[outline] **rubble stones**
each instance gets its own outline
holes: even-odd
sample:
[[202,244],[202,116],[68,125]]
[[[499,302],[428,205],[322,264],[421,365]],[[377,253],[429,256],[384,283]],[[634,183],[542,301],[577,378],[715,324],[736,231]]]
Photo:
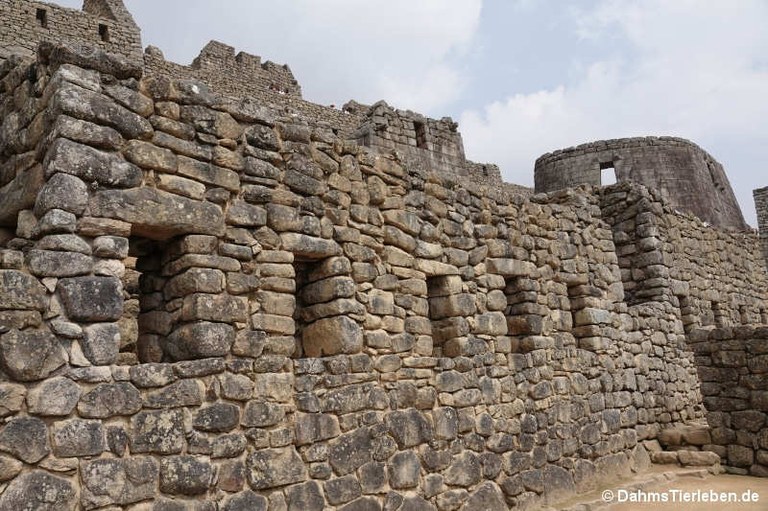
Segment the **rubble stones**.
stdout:
[[69,481],[38,470],[23,474],[12,481],[0,498],[0,509],[33,509],[41,511],[58,511],[64,509],[73,509],[76,497],[76,490]]

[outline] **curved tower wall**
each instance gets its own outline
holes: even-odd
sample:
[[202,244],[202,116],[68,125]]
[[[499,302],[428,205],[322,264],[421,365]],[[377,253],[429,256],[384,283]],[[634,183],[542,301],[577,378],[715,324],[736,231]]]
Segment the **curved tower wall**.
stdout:
[[606,184],[607,173],[614,172],[617,182],[632,181],[660,190],[674,208],[692,213],[708,223],[720,227],[739,229],[748,228],[722,165],[697,145],[685,139],[669,137],[643,137],[594,142],[545,154],[535,161],[535,191],[545,193],[584,184],[595,185]]

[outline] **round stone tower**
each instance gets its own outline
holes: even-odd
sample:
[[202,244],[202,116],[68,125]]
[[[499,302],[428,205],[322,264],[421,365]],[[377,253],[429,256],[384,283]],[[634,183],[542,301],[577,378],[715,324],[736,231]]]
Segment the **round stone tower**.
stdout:
[[535,192],[550,192],[583,184],[604,185],[613,182],[633,181],[661,191],[673,207],[690,212],[712,225],[740,230],[748,228],[722,165],[696,144],[685,139],[670,137],[641,137],[598,141],[548,153],[538,158],[535,165]]

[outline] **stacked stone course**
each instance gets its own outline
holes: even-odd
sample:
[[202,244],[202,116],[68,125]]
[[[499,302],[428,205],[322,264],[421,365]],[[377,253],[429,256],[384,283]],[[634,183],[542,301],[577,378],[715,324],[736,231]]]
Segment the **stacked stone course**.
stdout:
[[142,54],[142,45],[140,32],[131,15],[119,0],[86,0],[82,11],[62,7],[49,3],[25,0],[3,0],[0,4],[0,62],[13,54],[34,55],[40,42],[45,41],[59,43],[74,41],[82,41],[102,48],[107,51],[125,56],[135,60],[140,59]]
[[604,171],[613,171],[617,182],[632,181],[660,191],[674,208],[694,214],[710,224],[729,229],[744,230],[747,226],[722,165],[697,145],[687,140],[673,137],[641,137],[599,141],[548,153],[538,158],[535,165],[535,192],[549,192],[582,184],[601,186]]
[[[671,453],[647,452],[691,421],[709,419],[713,437],[695,445],[717,452],[732,470],[764,475],[764,407],[759,383],[768,278],[755,233],[719,230],[673,208],[663,194],[628,181],[604,188],[585,186],[532,196],[517,188],[460,179],[460,137],[448,120],[434,121],[387,107],[350,104],[337,115],[372,121],[381,113],[393,146],[367,148],[316,104],[309,115],[261,95],[239,99],[228,90],[221,95],[193,76],[146,72],[143,62],[85,46],[44,44],[35,61],[12,56],[0,64],[0,398],[0,509],[266,510],[496,510],[536,508],[626,477]],[[438,145],[419,149],[410,132],[391,138],[415,120],[439,137]],[[710,463],[711,453],[673,456],[682,464]],[[297,105],[312,105],[291,94],[278,95]],[[494,176],[497,169],[463,162]],[[738,372],[739,388],[726,384]],[[755,360],[739,366],[745,352]],[[450,156],[438,162],[430,151]]]

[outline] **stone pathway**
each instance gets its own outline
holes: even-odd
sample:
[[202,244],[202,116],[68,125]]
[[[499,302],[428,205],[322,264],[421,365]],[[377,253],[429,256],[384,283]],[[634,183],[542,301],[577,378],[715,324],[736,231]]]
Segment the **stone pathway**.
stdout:
[[[647,471],[621,484],[608,488],[602,488],[546,509],[546,511],[730,511],[768,511],[768,478],[763,478],[725,474],[713,475],[705,469],[695,469],[658,465],[654,465]],[[721,498],[724,493],[737,500],[712,502],[712,496]],[[681,500],[686,496],[690,498],[688,502]],[[704,501],[705,497],[711,497],[709,502]],[[749,502],[742,502],[746,498]]]

